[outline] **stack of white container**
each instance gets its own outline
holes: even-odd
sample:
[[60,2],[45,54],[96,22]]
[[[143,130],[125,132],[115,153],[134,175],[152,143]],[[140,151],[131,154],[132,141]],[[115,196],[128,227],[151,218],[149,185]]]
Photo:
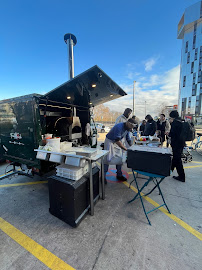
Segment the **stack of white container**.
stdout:
[[62,164],[56,167],[56,175],[61,177],[66,178],[73,180],[78,180],[84,175],[88,172],[88,163],[82,168],[83,167],[79,167],[63,164]]
[[[78,156],[77,155],[73,155],[71,154],[66,156],[65,161],[65,163],[63,163],[60,165],[56,167],[56,175],[61,177],[73,180],[78,180],[89,171],[89,165],[87,161],[86,162],[86,158],[90,158],[94,157],[97,153],[97,150],[84,147],[81,147],[77,148],[73,148]],[[92,166],[93,167],[97,164],[93,163]]]

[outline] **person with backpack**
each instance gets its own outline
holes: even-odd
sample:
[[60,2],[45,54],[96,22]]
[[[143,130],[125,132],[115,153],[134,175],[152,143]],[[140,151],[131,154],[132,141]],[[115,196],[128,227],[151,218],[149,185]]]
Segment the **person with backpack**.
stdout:
[[171,129],[169,135],[169,136],[171,139],[171,145],[173,153],[173,157],[171,167],[172,172],[173,171],[175,167],[179,176],[173,176],[173,178],[179,181],[184,182],[185,182],[185,174],[183,166],[181,157],[185,143],[183,127],[183,123],[177,111],[175,110],[173,111],[171,111],[169,115],[171,119]]

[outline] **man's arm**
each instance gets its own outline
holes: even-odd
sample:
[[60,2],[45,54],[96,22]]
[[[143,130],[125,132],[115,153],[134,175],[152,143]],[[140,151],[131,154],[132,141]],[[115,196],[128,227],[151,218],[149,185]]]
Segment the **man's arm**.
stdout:
[[123,145],[121,141],[116,141],[115,143],[122,149],[126,151],[127,151],[127,148]]
[[126,135],[126,140],[131,147],[132,143],[130,136],[128,131]]

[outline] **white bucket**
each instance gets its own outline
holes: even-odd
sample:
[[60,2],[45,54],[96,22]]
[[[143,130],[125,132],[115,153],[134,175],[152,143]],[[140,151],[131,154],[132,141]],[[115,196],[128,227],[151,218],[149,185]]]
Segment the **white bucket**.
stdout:
[[50,139],[46,139],[46,143],[52,148],[52,151],[60,151],[60,138],[52,138]]
[[52,139],[53,134],[45,134],[45,139],[49,137],[51,137]]

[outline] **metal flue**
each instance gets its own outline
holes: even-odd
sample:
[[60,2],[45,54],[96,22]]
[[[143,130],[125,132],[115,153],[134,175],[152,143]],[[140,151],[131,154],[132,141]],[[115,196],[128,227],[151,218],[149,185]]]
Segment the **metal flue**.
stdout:
[[68,68],[69,80],[73,78],[74,78],[74,60],[73,47],[76,45],[77,41],[76,37],[72,34],[70,33],[68,33],[64,35],[64,40],[67,45],[68,53]]

